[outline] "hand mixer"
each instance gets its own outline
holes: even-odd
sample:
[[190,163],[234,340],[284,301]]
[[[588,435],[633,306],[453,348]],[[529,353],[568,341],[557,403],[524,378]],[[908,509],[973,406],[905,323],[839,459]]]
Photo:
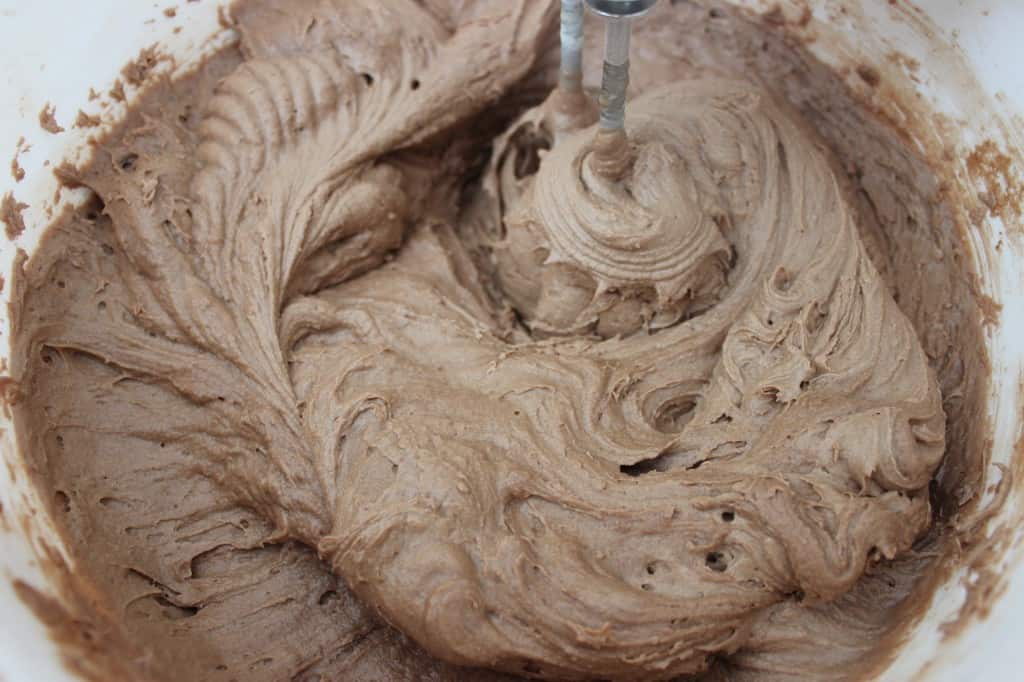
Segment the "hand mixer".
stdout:
[[599,100],[600,110],[599,137],[594,156],[594,167],[604,175],[618,178],[629,164],[624,127],[626,96],[629,80],[629,55],[632,21],[645,14],[656,4],[657,0],[561,0],[561,63],[559,88],[567,94],[576,95],[582,91],[583,4],[595,13],[605,18],[605,42],[602,86]]

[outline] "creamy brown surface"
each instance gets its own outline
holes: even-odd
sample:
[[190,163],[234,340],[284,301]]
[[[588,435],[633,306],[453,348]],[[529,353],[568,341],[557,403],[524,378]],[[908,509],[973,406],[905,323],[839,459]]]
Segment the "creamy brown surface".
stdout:
[[63,520],[81,573],[104,595],[90,610],[139,648],[138,675],[156,679],[668,679],[693,674],[730,679],[855,677],[904,619],[917,580],[942,545],[943,505],[966,504],[972,495],[969,423],[981,358],[969,299],[932,178],[884,129],[857,112],[826,70],[755,26],[715,8],[665,2],[639,30],[628,120],[632,162],[621,181],[609,181],[590,167],[595,135],[586,115],[566,118],[556,99],[514,117],[545,96],[555,73],[557,2],[255,1],[236,11],[242,41],[181,82],[154,88],[79,177],[96,201],[57,224],[27,267],[15,311],[22,447]]

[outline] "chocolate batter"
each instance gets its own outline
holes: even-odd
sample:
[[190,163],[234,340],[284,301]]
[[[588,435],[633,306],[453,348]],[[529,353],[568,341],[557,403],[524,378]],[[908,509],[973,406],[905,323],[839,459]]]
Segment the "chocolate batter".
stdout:
[[[242,43],[205,63],[193,77],[152,89],[76,178],[96,199],[54,226],[26,269],[15,310],[22,447],[66,527],[79,572],[102,594],[89,614],[139,647],[139,679],[572,680],[837,678],[852,675],[893,628],[940,535],[930,490],[947,451],[964,447],[942,392],[964,394],[964,358],[951,360],[965,311],[940,244],[886,247],[939,218],[913,160],[864,117],[838,137],[832,115],[773,87],[767,68],[799,68],[818,96],[841,98],[826,72],[724,10],[665,2],[640,29],[624,176],[611,180],[592,166],[595,135],[589,110],[567,112],[557,97],[539,103],[555,80],[556,1],[475,3],[452,0],[252,0],[235,11]],[[869,194],[839,169],[857,160],[892,169],[885,190]],[[917,332],[942,312],[946,325],[922,341]],[[918,261],[917,274],[889,274],[904,258]],[[754,58],[782,66],[749,69]]]

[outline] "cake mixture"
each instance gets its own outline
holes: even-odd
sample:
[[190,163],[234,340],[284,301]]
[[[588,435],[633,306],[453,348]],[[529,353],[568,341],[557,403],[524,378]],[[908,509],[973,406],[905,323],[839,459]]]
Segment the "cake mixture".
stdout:
[[[141,680],[481,680],[854,679],[868,672],[927,591],[921,579],[942,547],[945,518],[974,495],[968,429],[982,365],[974,303],[962,278],[936,182],[894,133],[859,109],[836,77],[766,26],[714,4],[664,1],[637,28],[623,162],[611,170],[596,163],[595,105],[551,92],[557,77],[557,1],[251,0],[234,8],[240,43],[215,55],[189,77],[152,88],[74,176],[95,198],[53,225],[19,281],[14,312],[21,448],[65,529],[77,574],[96,591],[86,618],[126,643],[127,669]],[[600,66],[593,38],[585,56],[588,73]]]

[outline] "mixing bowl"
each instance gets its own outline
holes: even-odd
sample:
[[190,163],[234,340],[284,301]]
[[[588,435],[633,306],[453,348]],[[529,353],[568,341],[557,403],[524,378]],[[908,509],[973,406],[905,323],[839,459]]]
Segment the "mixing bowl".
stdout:
[[[1024,525],[1019,524],[1024,506],[1024,438],[1020,426],[1024,363],[1024,228],[1021,218],[1024,93],[1023,3],[1018,0],[752,0],[732,0],[747,11],[785,21],[818,59],[828,64],[890,124],[899,127],[923,154],[945,159],[950,194],[963,200],[966,242],[980,281],[976,287],[1002,309],[986,327],[986,342],[993,373],[984,417],[990,451],[986,494],[992,498],[1001,479],[1010,494],[988,520],[983,539],[934,593],[931,604],[879,679],[963,682],[967,680],[1019,680],[1024,658],[1018,634],[1024,627]],[[0,180],[0,190],[27,204],[25,232],[0,242],[0,269],[3,297],[11,296],[12,273],[22,252],[31,254],[50,218],[63,202],[81,200],[82,191],[65,190],[55,199],[58,182],[50,171],[62,161],[78,162],[88,154],[87,138],[97,130],[71,125],[79,109],[114,122],[125,105],[90,100],[90,88],[106,93],[123,65],[154,42],[175,59],[159,63],[157,70],[181,70],[236,36],[219,18],[220,5],[213,1],[153,4],[118,0],[45,0],[34,3],[0,0],[0,68],[7,97],[0,109],[0,149],[15,153],[27,177],[17,184],[9,174]],[[61,552],[61,543],[15,448],[16,431],[6,408],[0,418],[0,450],[6,465],[0,473],[0,680],[76,680],[44,625],[22,600],[27,586],[52,594],[49,547]],[[55,135],[40,130],[39,113],[48,102],[66,133]],[[10,327],[6,307],[0,315],[0,369],[8,366]],[[0,386],[12,400],[17,386],[7,379]]]

